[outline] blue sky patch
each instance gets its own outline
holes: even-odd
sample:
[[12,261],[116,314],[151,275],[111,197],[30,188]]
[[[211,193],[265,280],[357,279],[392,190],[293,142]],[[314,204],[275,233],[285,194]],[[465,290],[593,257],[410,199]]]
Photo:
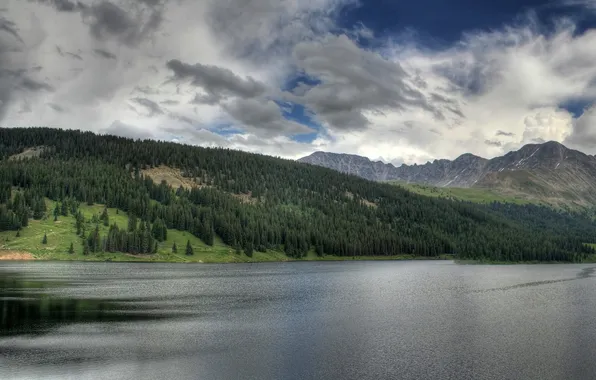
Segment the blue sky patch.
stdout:
[[210,128],[209,129],[210,132],[226,137],[238,134],[242,134],[244,132],[240,129],[235,128],[231,125],[233,124],[221,124],[214,126]]

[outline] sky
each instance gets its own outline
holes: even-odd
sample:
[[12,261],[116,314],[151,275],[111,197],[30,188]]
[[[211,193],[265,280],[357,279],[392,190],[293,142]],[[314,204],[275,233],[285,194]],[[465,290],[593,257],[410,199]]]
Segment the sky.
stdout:
[[420,164],[438,158],[453,159],[465,152],[491,158],[528,144],[554,140],[587,153],[596,154],[596,0],[525,1],[429,0],[74,0],[3,0],[0,6],[0,127],[46,126],[169,141],[204,146],[218,146],[294,159],[319,151],[356,154],[395,164]]

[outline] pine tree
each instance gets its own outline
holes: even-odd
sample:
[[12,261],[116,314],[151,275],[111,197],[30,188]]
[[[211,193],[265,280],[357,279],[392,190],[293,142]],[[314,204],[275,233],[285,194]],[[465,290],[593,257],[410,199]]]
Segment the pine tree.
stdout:
[[159,248],[158,246],[158,242],[156,240],[154,245],[153,252],[151,253],[155,254],[157,253]]
[[68,216],[68,205],[66,201],[67,200],[63,200],[63,201],[61,205],[61,215],[66,216]]
[[74,246],[72,242],[71,242],[68,252],[70,254],[74,254]]
[[45,213],[46,209],[46,205],[44,199],[41,197],[36,197],[33,201],[33,218],[37,220],[42,219]]
[[172,248],[172,253],[177,253],[177,247],[175,242],[174,241]]
[[44,232],[43,240],[42,238],[42,244],[45,244],[43,245],[47,244],[48,241],[47,236]]
[[89,245],[87,239],[84,239],[83,242],[83,255],[88,255],[90,251]]
[[131,232],[135,231],[137,228],[137,219],[135,215],[130,212],[130,210],[129,209],[128,227],[128,231]]
[[193,248],[192,247],[190,243],[190,239],[189,241],[188,239],[186,247],[186,252],[184,253],[188,256],[190,256],[194,254]]
[[104,226],[109,226],[109,217],[107,207],[105,207],[100,217],[100,220],[103,221]]
[[20,228],[18,231],[17,229],[16,237],[20,237],[21,236],[20,232]]

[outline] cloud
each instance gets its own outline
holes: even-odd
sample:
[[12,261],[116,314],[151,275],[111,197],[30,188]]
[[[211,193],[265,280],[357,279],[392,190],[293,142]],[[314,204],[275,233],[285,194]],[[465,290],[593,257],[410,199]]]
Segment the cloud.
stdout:
[[224,105],[224,108],[229,114],[233,118],[242,125],[249,128],[252,132],[260,136],[273,136],[282,132],[290,135],[311,133],[314,131],[307,126],[287,120],[283,117],[279,108],[272,100],[262,101],[254,99],[238,99]]
[[485,140],[485,144],[491,146],[500,147],[504,144],[502,142],[494,140]]
[[63,57],[68,57],[82,61],[83,59],[80,55],[75,53],[69,52],[65,52],[58,46],[56,46],[56,49],[59,55]]
[[162,101],[161,100],[160,104],[169,105],[178,105],[180,102],[177,100],[167,99]]
[[117,59],[116,55],[108,51],[102,49],[96,48],[92,50],[94,51],[93,52],[99,56],[106,59],[111,59],[115,60]]
[[115,38],[127,45],[135,45],[141,41],[160,27],[163,18],[161,8],[152,8],[150,12],[146,13],[141,11],[135,12],[135,17],[131,17],[128,11],[109,1],[103,1],[88,7],[83,8],[81,12],[84,20],[88,23],[90,32],[96,39],[101,40],[109,38]]
[[567,144],[571,147],[577,148],[587,153],[596,154],[596,108],[593,106],[588,109],[578,118],[574,121],[572,131],[569,136],[568,135],[563,144]]
[[199,104],[214,105],[218,104],[224,99],[223,96],[216,94],[212,93],[198,94],[197,92],[191,102],[193,104]]
[[54,91],[54,88],[49,84],[42,82],[37,81],[28,77],[23,77],[21,83],[21,88],[31,91],[43,91],[41,90],[50,91]]
[[306,1],[284,0],[221,0],[213,3],[207,12],[206,19],[211,31],[222,44],[228,53],[234,56],[248,59],[255,62],[268,62],[273,55],[279,61],[286,60],[293,47],[301,41],[314,40],[336,28],[335,20],[341,10],[351,4],[356,4],[357,0],[316,0]]
[[150,111],[150,116],[157,114],[163,114],[164,112],[158,104],[151,100],[150,99],[137,97],[130,100],[144,107]]
[[245,98],[249,98],[258,96],[264,93],[267,87],[264,84],[249,77],[245,79],[238,76],[228,69],[210,65],[204,65],[199,63],[192,65],[174,59],[167,62],[167,67],[174,72],[174,79],[179,81],[191,79],[191,83],[195,86],[200,87],[209,95],[214,96],[235,96]]
[[17,28],[14,22],[9,20],[4,17],[0,17],[0,31],[7,33],[13,37],[18,41],[22,43],[24,42],[21,37]]
[[495,136],[502,136],[511,137],[515,136],[515,133],[511,132],[506,132],[501,130],[497,130],[497,133],[496,131]]
[[55,111],[61,113],[63,113],[67,111],[62,107],[59,105],[52,103],[48,103],[47,105]]
[[75,2],[69,0],[28,0],[32,2],[37,1],[36,2],[52,6],[58,11],[63,12],[72,12],[80,10],[84,6],[79,2],[75,3]]
[[156,136],[150,131],[140,127],[135,126],[130,124],[124,123],[119,120],[115,120],[107,127],[102,129],[100,132],[104,134],[108,134],[135,139],[156,139]]
[[[351,0],[224,0],[218,1],[164,0],[6,0],[0,13],[0,124],[15,126],[46,125],[73,128],[231,148],[295,158],[319,150],[360,154],[397,163],[422,163],[435,158],[454,158],[467,151],[485,157],[499,155],[533,141],[556,140],[587,151],[593,149],[595,113],[590,107],[577,119],[564,106],[571,103],[592,105],[596,100],[596,31],[581,29],[564,17],[543,22],[532,17],[492,30],[466,32],[456,44],[432,49],[412,37],[392,36],[363,24],[345,25],[344,9],[357,3]],[[306,133],[314,135],[312,143],[293,142],[292,136]]]
[[294,55],[297,65],[306,75],[320,80],[320,84],[314,85],[307,89],[301,89],[302,95],[288,97],[293,101],[303,103],[313,110],[320,119],[336,130],[355,130],[367,128],[370,123],[367,113],[376,112],[381,113],[389,109],[399,111],[403,111],[409,108],[422,109],[433,114],[435,118],[444,119],[440,105],[444,103],[453,104],[447,97],[436,94],[433,100],[435,104],[431,104],[429,100],[399,63],[390,61],[373,52],[361,49],[345,35],[329,37],[322,41],[299,43],[294,50]]

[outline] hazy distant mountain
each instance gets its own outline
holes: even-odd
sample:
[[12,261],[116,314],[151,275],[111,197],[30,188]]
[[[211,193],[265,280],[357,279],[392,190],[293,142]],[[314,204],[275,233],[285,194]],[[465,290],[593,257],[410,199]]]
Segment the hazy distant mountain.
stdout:
[[552,203],[571,202],[582,204],[596,203],[596,158],[578,151],[569,149],[557,142],[551,141],[541,144],[529,144],[516,151],[509,152],[505,155],[488,160],[468,153],[462,155],[452,161],[444,159],[438,160],[421,165],[402,165],[398,167],[380,162],[373,162],[364,157],[353,155],[316,152],[297,161],[313,164],[356,175],[375,181],[387,181],[391,180],[432,185],[442,187],[467,187],[490,188],[501,192],[518,194],[530,197],[536,197]]

